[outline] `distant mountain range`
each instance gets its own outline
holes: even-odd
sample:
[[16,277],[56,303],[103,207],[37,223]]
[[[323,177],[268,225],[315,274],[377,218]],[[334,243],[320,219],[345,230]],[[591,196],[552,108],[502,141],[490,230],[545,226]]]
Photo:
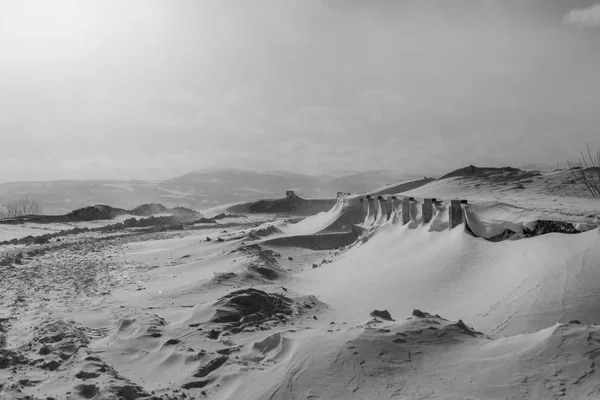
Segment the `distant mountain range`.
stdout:
[[337,192],[359,193],[375,189],[385,185],[409,179],[422,177],[383,171],[370,171],[342,176],[338,174],[311,176],[284,171],[272,172],[259,172],[237,169],[204,169],[163,181],[123,180],[69,180],[38,182],[14,182],[0,184],[0,204],[25,194],[36,197],[43,207],[44,214],[62,214],[78,208],[96,204],[107,204],[114,207],[131,208],[144,203],[161,203],[168,207],[182,206],[198,210],[208,209],[218,205],[257,199],[285,197],[285,190],[293,190],[299,195],[305,198],[334,198]]

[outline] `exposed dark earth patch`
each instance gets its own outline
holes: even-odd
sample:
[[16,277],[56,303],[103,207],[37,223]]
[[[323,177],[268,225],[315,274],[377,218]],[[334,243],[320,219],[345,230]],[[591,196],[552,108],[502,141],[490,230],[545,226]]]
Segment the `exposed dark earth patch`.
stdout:
[[216,338],[223,334],[238,333],[244,331],[269,330],[271,325],[288,322],[292,318],[310,312],[315,313],[326,306],[312,295],[293,299],[279,293],[268,293],[264,291],[252,288],[248,288],[235,291],[224,296],[215,303],[216,311],[209,323],[218,325],[209,333],[209,337]]
[[217,311],[210,322],[221,323],[234,323],[243,324],[249,322],[258,322],[265,321],[272,318],[277,314],[290,315],[293,313],[293,301],[285,296],[278,294],[269,294],[260,290],[250,288],[236,291],[221,298],[217,303]]

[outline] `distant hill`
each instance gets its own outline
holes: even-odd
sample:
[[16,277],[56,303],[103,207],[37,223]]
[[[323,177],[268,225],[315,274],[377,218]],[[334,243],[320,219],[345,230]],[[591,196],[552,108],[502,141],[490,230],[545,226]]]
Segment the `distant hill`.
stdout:
[[339,188],[337,191],[353,193],[361,193],[373,190],[385,186],[398,183],[398,182],[423,178],[423,176],[393,173],[388,171],[366,171],[329,180],[329,186]]
[[203,208],[224,204],[261,198],[279,198],[284,196],[286,190],[294,190],[309,198],[314,197],[328,197],[335,196],[336,191],[319,178],[290,172],[270,172],[264,173],[235,169],[222,169],[220,170],[202,170],[189,173],[160,183],[161,190],[165,191],[176,197],[180,194],[187,194],[186,198],[193,198],[198,206]]
[[[64,214],[76,209],[88,206],[92,204],[108,204],[120,208],[131,208],[140,204],[154,202],[159,203],[161,198],[167,193],[161,190],[158,183],[146,181],[93,180],[63,180],[59,181],[35,182],[17,182],[0,184],[0,204],[13,198],[28,194],[37,199],[43,205],[43,214]],[[180,204],[167,204],[169,206]]]
[[539,171],[525,171],[517,168],[509,167],[478,167],[471,165],[452,171],[438,179],[441,180],[456,177],[474,177],[491,180],[496,182],[517,181],[542,175]]
[[109,204],[115,207],[128,209],[144,203],[161,203],[168,207],[182,206],[198,210],[208,209],[219,205],[258,199],[283,198],[286,190],[293,190],[304,198],[335,198],[337,192],[365,192],[392,183],[407,179],[405,175],[382,171],[370,171],[340,177],[336,174],[317,176],[310,176],[284,171],[262,173],[238,169],[204,169],[163,181],[123,180],[69,180],[38,182],[16,182],[0,184],[0,204],[22,195],[28,194],[38,199],[43,206],[45,214],[65,214],[72,210],[94,204]]
[[160,217],[170,222],[176,222],[176,223],[193,221],[202,218],[202,214],[196,211],[182,207],[168,208],[160,204],[151,203],[141,205],[131,210],[116,208],[106,205],[96,205],[80,208],[63,215],[47,215],[41,214],[23,215],[6,219],[0,219],[0,225],[17,225],[27,223],[49,224],[50,223],[63,223],[82,222],[102,220],[111,220],[121,215],[140,216],[144,217],[153,216],[157,214],[169,214]]
[[262,199],[233,205],[226,210],[227,212],[238,213],[281,214],[280,213],[301,216],[307,216],[316,214],[330,210],[336,203],[337,199],[311,199],[309,200],[301,198],[294,193],[291,193],[285,197],[278,199]]

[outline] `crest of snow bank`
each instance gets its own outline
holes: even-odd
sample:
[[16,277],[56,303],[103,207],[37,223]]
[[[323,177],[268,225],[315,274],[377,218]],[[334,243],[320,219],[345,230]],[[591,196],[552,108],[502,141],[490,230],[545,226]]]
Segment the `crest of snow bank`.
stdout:
[[581,9],[573,9],[565,16],[564,21],[565,23],[578,25],[581,27],[587,27],[600,26],[600,4],[597,4],[590,7]]

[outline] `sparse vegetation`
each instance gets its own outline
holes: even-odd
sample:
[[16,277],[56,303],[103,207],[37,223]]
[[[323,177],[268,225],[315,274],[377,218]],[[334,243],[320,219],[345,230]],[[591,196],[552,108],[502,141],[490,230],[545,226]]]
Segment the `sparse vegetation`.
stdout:
[[0,219],[14,218],[20,216],[40,214],[42,211],[42,206],[36,198],[26,195],[21,197],[17,198],[10,202],[0,206]]
[[567,163],[572,176],[575,180],[585,185],[593,197],[600,197],[600,149],[596,151],[595,155],[592,153],[588,143],[587,148],[587,154],[582,151],[579,159],[575,161],[567,160]]

